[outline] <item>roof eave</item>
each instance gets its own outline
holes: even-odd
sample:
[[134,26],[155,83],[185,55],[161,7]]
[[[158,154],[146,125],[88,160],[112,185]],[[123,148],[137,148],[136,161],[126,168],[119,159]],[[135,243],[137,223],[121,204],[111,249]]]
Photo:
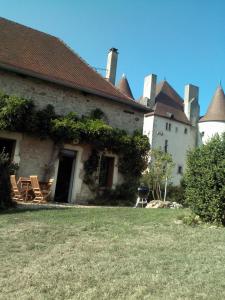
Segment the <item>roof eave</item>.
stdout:
[[145,117],[156,116],[167,119],[168,120],[174,121],[184,124],[191,126],[193,125],[188,121],[182,121],[175,118],[171,118],[158,114],[153,111],[154,112],[151,112],[147,114],[145,114]]
[[204,120],[201,120],[200,118],[199,123],[208,122],[221,122],[225,123],[225,119],[223,120],[214,119],[206,120],[208,119]]
[[138,110],[142,112],[146,112],[150,111],[150,109],[138,103],[131,99],[130,101],[134,101],[134,103],[128,103],[129,100],[127,100],[120,98],[115,97],[104,93],[100,91],[96,91],[91,89],[81,87],[72,83],[55,78],[49,78],[43,74],[37,73],[33,71],[21,68],[11,65],[0,62],[0,68],[1,68],[8,71],[25,75],[43,80],[49,82],[75,89],[85,92],[112,100],[117,101],[115,102],[121,103]]

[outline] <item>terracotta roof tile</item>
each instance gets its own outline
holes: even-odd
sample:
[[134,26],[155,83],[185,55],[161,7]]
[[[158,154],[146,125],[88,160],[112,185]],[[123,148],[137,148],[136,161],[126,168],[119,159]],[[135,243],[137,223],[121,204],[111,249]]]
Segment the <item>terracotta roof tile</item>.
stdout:
[[124,73],[122,77],[117,85],[117,86],[120,91],[121,92],[127,96],[132,99],[134,99],[132,92],[130,88],[130,86],[127,79],[125,75],[124,76]]
[[223,90],[221,86],[218,86],[212,99],[208,109],[206,115],[200,119],[200,122],[213,121],[221,121],[225,122],[225,95]]
[[142,111],[148,111],[147,108],[131,99],[122,93],[114,86],[108,82],[99,74],[95,71],[82,59],[60,40],[53,36],[30,28],[0,17],[0,67],[19,72],[39,78],[95,94],[106,98],[124,103]]
[[148,114],[149,115],[156,115],[167,118],[175,120],[186,124],[190,124],[190,122],[187,118],[184,112],[183,105],[184,105],[183,100],[178,94],[169,84],[167,81],[163,81],[159,83],[158,82],[156,89],[156,93],[155,104],[153,108],[153,112]]

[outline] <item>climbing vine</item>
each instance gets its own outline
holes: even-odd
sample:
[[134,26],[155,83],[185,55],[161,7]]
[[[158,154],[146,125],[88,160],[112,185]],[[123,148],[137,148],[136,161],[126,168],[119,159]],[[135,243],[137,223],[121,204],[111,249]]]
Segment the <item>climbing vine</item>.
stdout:
[[79,117],[74,113],[70,113],[64,116],[60,116],[55,113],[53,106],[48,105],[43,109],[37,110],[32,100],[23,99],[19,97],[6,95],[2,93],[0,95],[0,130],[4,130],[24,132],[38,136],[41,138],[50,138],[57,143],[70,142],[76,140],[77,143],[92,144],[92,153],[84,165],[85,173],[84,181],[89,185],[96,188],[96,180],[95,176],[99,163],[100,154],[109,151],[116,153],[119,157],[119,172],[123,174],[125,179],[124,185],[135,187],[141,174],[146,167],[147,161],[147,154],[149,150],[149,145],[148,138],[140,133],[135,131],[133,135],[129,135],[123,130],[112,127],[104,122],[104,113],[99,109],[94,110],[88,115]]

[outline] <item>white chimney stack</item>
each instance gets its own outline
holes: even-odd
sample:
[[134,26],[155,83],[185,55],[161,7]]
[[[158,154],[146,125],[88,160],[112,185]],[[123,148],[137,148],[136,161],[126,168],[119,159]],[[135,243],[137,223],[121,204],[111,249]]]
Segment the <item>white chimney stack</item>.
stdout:
[[141,103],[149,107],[153,107],[155,103],[156,92],[157,76],[153,74],[149,74],[151,75],[146,76],[144,80],[144,83],[143,96],[141,100]]
[[191,84],[189,84],[185,86],[184,95],[184,110],[185,114],[190,122],[191,120],[192,125],[197,125],[199,118],[199,102],[198,104],[199,89],[198,87]]
[[114,85],[115,85],[116,74],[117,66],[118,53],[118,49],[114,48],[111,48],[109,51],[108,55],[106,71],[106,79]]

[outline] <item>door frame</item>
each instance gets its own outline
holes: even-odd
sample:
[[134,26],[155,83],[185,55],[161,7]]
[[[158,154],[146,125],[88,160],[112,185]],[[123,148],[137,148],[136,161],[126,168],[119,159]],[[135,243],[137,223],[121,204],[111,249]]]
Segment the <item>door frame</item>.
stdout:
[[22,133],[6,131],[0,131],[0,138],[4,139],[13,140],[15,141],[15,146],[13,156],[13,162],[19,165],[20,161],[20,144],[23,138],[23,134]]
[[[83,149],[81,146],[66,144],[64,144],[63,148],[60,150],[69,150],[74,151],[76,152],[76,156],[74,159],[71,175],[70,188],[69,190],[68,203],[76,203],[77,195],[78,194],[79,194],[81,190],[82,180],[79,175],[83,167],[83,163],[81,162],[81,158],[83,154]],[[56,187],[56,182],[58,174],[59,162],[59,158],[57,158],[54,164],[54,170],[55,168],[54,177],[54,181],[52,187],[52,199],[54,199]]]

